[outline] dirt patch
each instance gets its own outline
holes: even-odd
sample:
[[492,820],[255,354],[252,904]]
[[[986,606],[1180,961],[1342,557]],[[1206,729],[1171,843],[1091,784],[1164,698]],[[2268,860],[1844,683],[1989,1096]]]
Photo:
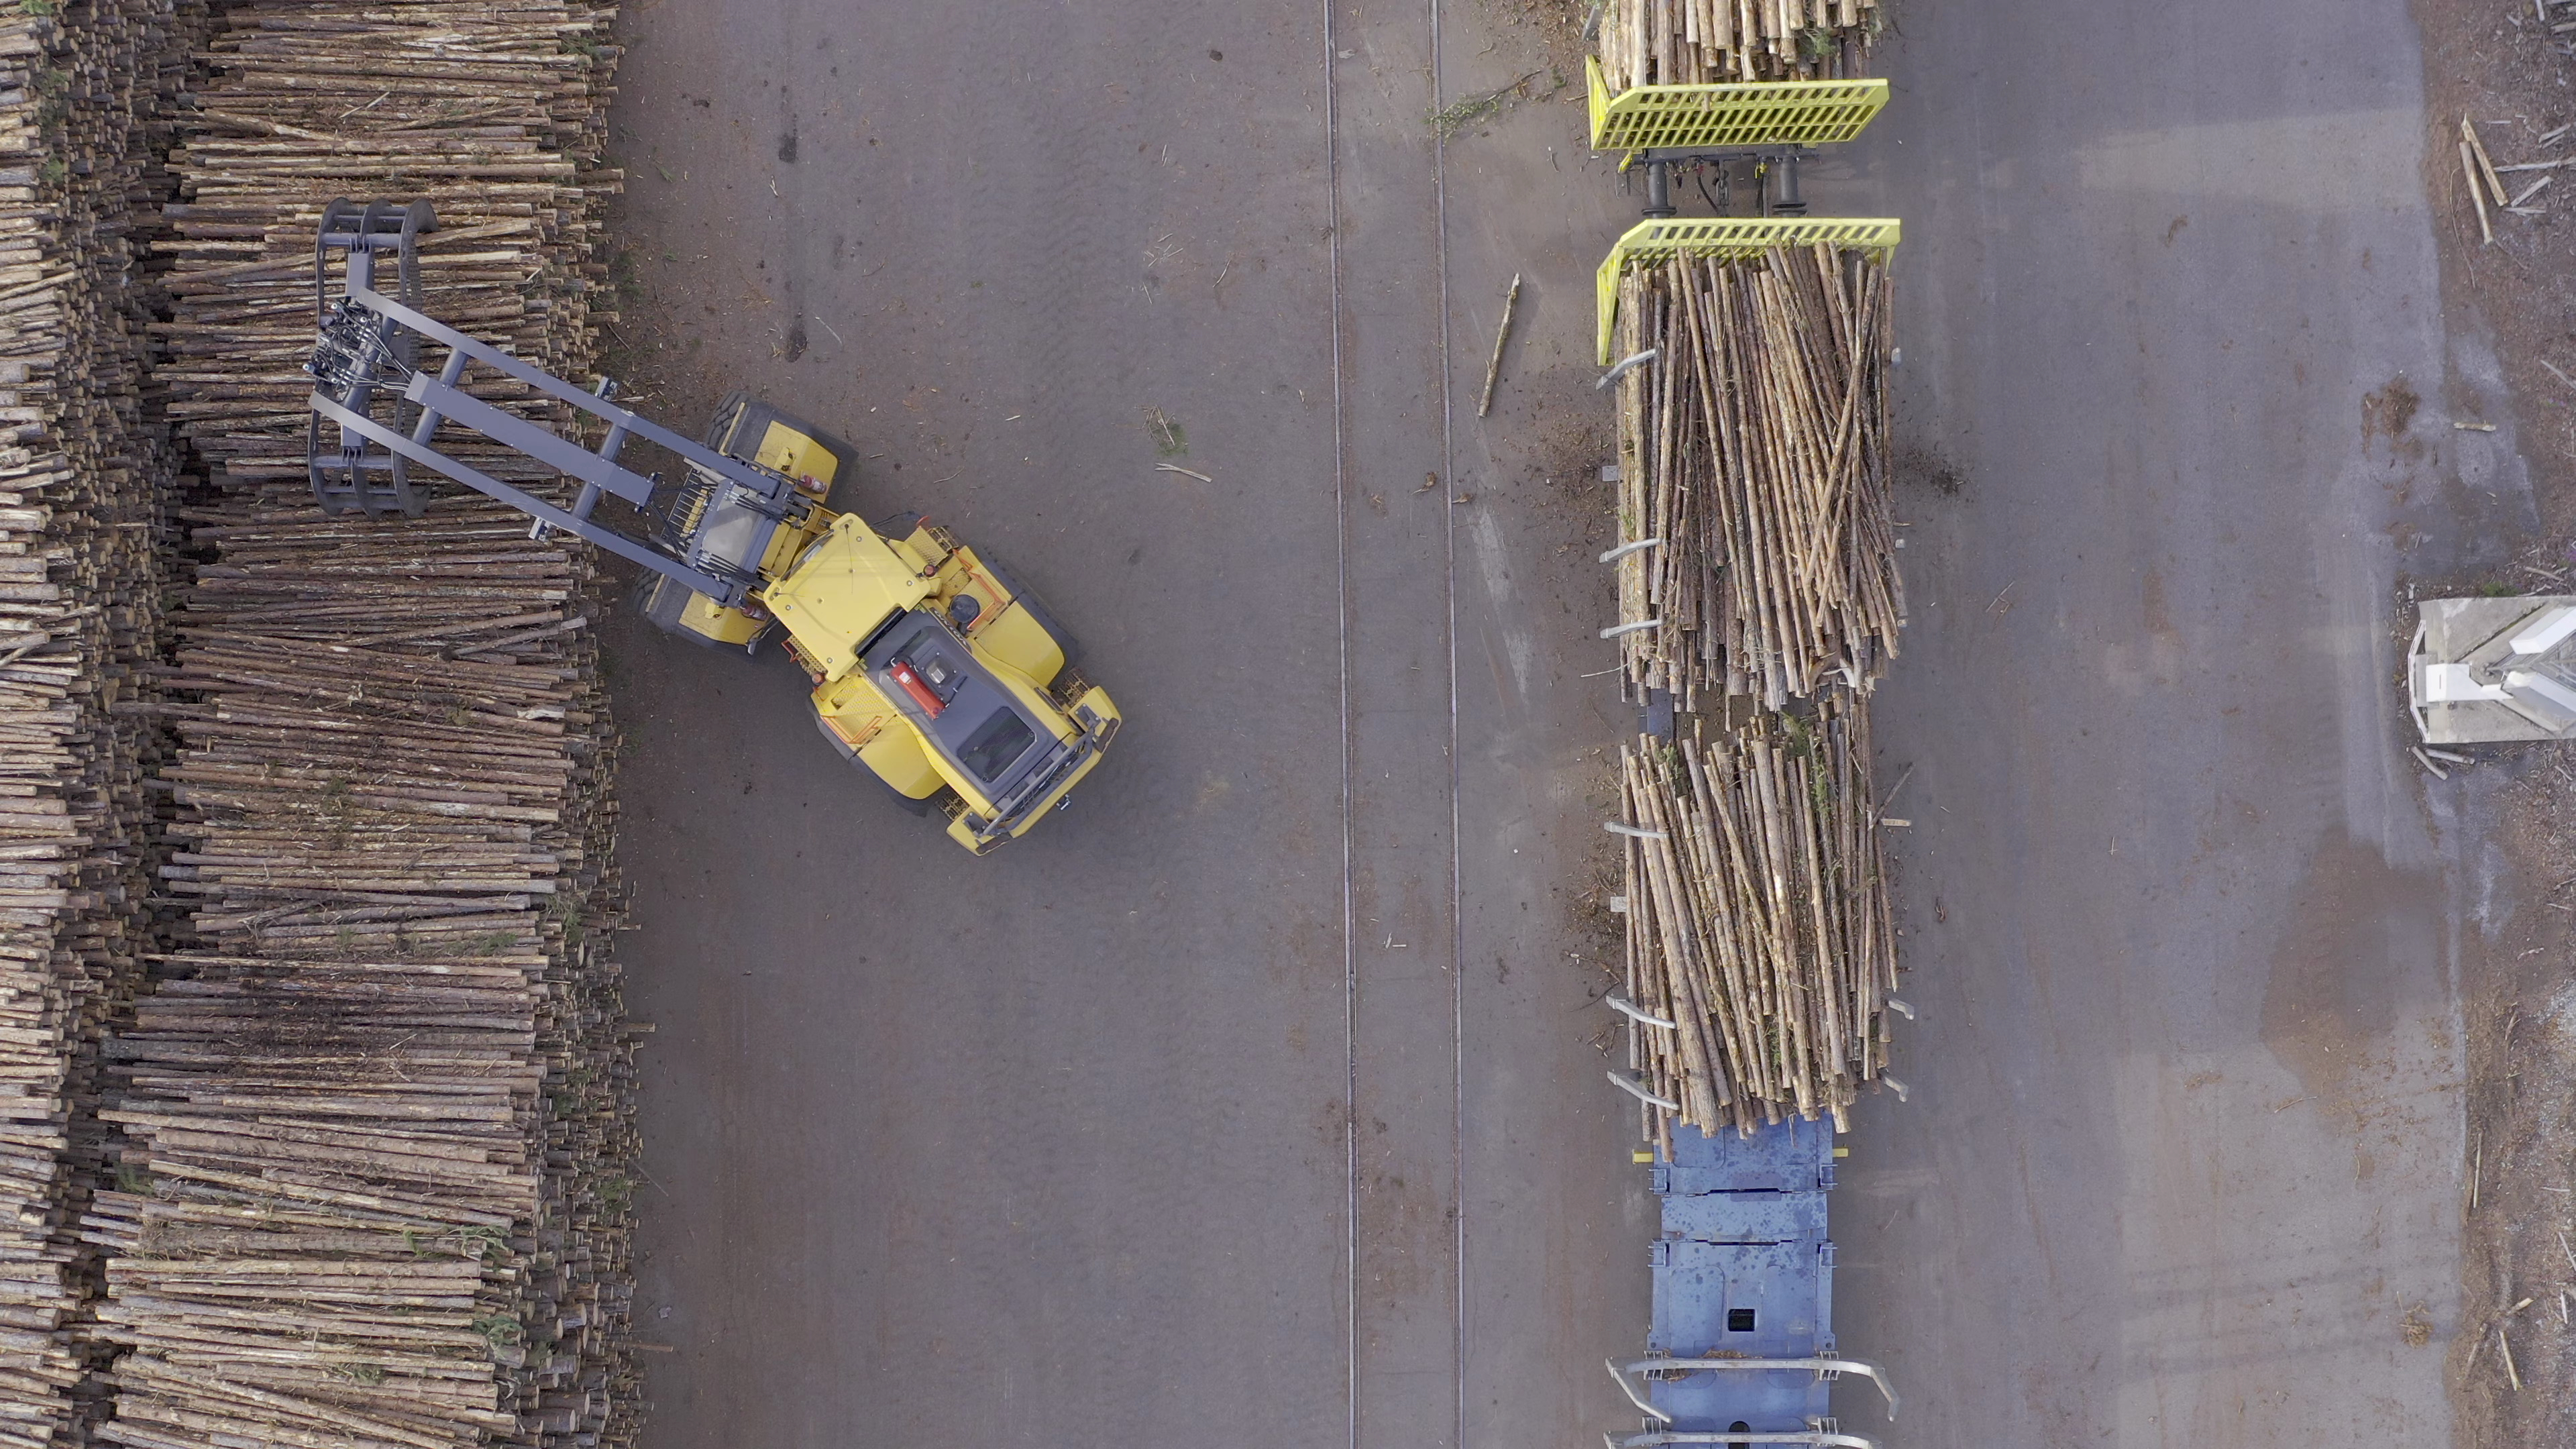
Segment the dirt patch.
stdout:
[[[1584,59],[1590,48],[1582,33],[1592,14],[1591,0],[1483,0],[1478,7],[1488,23],[1488,33],[1497,36],[1536,37],[1553,72],[1566,78],[1568,84],[1581,85]],[[1554,85],[1555,76],[1542,76],[1541,85]]]
[[[2576,1413],[2576,1125],[2576,979],[2570,968],[2576,923],[2576,770],[2563,746],[2527,746],[2493,751],[2475,769],[2504,775],[2472,787],[2469,818],[2483,819],[2509,873],[2533,899],[2516,902],[2497,934],[2463,956],[2468,1062],[2467,1128],[2472,1187],[2464,1204],[2464,1312],[2447,1353],[2459,1445],[2567,1443]],[[2515,410],[2519,449],[2530,470],[2541,528],[2501,575],[2418,584],[2417,594],[2565,590],[2568,540],[2576,525],[2576,233],[2576,170],[2500,170],[2509,197],[2524,197],[2531,215],[2488,209],[2494,241],[2484,240],[2457,144],[2464,115],[2499,169],[2576,157],[2576,62],[2529,4],[2415,0],[2425,48],[2428,122],[2425,180],[2437,214],[2446,320],[2489,335]],[[2416,399],[2384,390],[2364,403],[2364,432],[2395,436]],[[2406,1320],[2410,1343],[2429,1331],[2420,1308]],[[2457,416],[2476,418],[2468,399],[2445,398]],[[2571,18],[2553,4],[2549,23]]]
[[[2426,180],[2442,242],[2446,313],[2453,322],[2471,321],[2490,332],[2522,426],[2520,443],[2534,472],[2544,526],[2553,538],[2576,528],[2576,409],[2576,293],[2566,282],[2576,271],[2576,170],[2512,170],[2576,154],[2576,64],[2541,27],[2534,9],[2505,0],[2416,0],[2424,42],[2428,123],[2434,128],[2425,152]],[[2462,117],[2473,122],[2511,197],[2548,180],[2525,204],[2530,216],[2488,210],[2495,241],[2483,242],[2468,180],[2457,154]],[[2566,13],[2553,5],[2551,22],[2566,23]]]
[[2522,778],[2493,786],[2484,804],[2511,866],[2536,889],[2464,980],[2470,1077],[2467,1109],[2472,1187],[2467,1197],[2463,1316],[2449,1352],[2457,1443],[2467,1445],[2566,1443],[2576,1408],[2576,1210],[2576,978],[2568,969],[2576,930],[2576,773],[2564,759],[2525,749],[2481,768],[2523,769]]
[[2364,397],[2362,404],[2362,443],[2366,451],[2375,438],[2384,438],[2394,442],[2404,438],[2421,403],[2420,397],[2402,376]]
[[2350,1075],[2373,1069],[2369,1046],[2394,1031],[2399,1011],[2392,986],[2399,968],[2384,932],[2388,912],[2395,909],[2434,910],[2435,882],[2428,876],[2392,870],[2380,850],[2338,830],[2319,844],[2294,895],[2283,938],[2272,959],[2260,1023],[2261,1039],[2299,1078],[2324,1113],[2351,1118],[2358,1113]]
[[1894,482],[1899,490],[1926,489],[1945,498],[1955,498],[1963,492],[1965,480],[1954,462],[1938,452],[1918,445],[1906,444],[1899,447],[1894,458]]

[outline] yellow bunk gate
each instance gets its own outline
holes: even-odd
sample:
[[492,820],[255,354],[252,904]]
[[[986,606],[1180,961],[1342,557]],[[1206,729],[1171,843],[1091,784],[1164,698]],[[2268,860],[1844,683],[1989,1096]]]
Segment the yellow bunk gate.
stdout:
[[1620,237],[1596,273],[1597,353],[1601,366],[1612,365],[1622,279],[1633,264],[1654,264],[1681,255],[1740,260],[1779,248],[1823,244],[1839,249],[1861,251],[1883,260],[1901,240],[1901,221],[1893,218],[1850,218],[1768,217],[1648,218]]
[[1593,150],[1635,153],[1657,150],[1694,150],[1786,144],[1807,146],[1845,142],[1855,138],[1887,103],[1890,88],[1884,79],[1638,85],[1615,91],[1597,56],[1586,60],[1589,105],[1589,144]]
[[[1678,255],[1744,258],[1782,247],[1823,244],[1885,258],[1901,237],[1896,218],[1811,218],[1799,189],[1799,167],[1817,148],[1857,139],[1888,104],[1888,81],[1857,76],[1857,64],[1881,25],[1877,0],[1606,0],[1586,65],[1590,147],[1623,153],[1622,177],[1643,173],[1645,218],[1616,242],[1596,275],[1596,350],[1604,367],[1612,363],[1622,277],[1633,263],[1656,263]],[[1692,176],[1717,215],[1688,219],[1677,214],[1674,182]],[[1747,169],[1755,216],[1730,216]]]

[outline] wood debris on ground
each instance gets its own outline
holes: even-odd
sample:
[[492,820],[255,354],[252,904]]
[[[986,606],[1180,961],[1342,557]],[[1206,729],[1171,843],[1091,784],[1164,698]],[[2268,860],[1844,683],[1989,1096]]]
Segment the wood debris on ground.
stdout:
[[1635,626],[1619,636],[1631,696],[1665,689],[1685,711],[1715,707],[1714,695],[1750,695],[1772,710],[1837,685],[1866,691],[1894,658],[1905,611],[1892,498],[1887,385],[1893,354],[1893,294],[1884,258],[1822,246],[1782,248],[1743,261],[1690,257],[1632,264],[1620,282],[1617,355],[1654,354],[1617,382],[1620,542],[1634,546],[1616,560],[1620,623]]
[[[2473,118],[2463,114],[2456,148],[2484,243],[2491,244],[2495,238],[2490,214],[2534,217],[2547,215],[2550,209],[2545,197],[2555,184],[2555,172],[2576,161],[2576,157],[2496,164]],[[2543,149],[2562,144],[2576,125],[2560,125],[2537,135],[2533,144]]]
[[1604,0],[1595,51],[1613,95],[1640,86],[1858,78],[1866,75],[1868,53],[1887,20],[1880,0]]
[[1656,1021],[1634,1022],[1630,1040],[1642,1087],[1675,1106],[1651,1122],[1668,1155],[1673,1121],[1708,1131],[1748,1130],[1789,1117],[1831,1117],[1839,1131],[1860,1089],[1885,1075],[1898,958],[1880,817],[1872,791],[1867,702],[1842,692],[1799,714],[1761,712],[1741,728],[1665,741],[1648,736],[1623,751],[1627,1000]]

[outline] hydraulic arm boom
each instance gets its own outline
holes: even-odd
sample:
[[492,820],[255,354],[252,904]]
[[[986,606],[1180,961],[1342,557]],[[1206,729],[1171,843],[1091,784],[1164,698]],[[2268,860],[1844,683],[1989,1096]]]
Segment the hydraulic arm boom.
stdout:
[[[315,379],[307,453],[311,484],[325,511],[420,514],[426,501],[409,485],[406,463],[420,464],[530,515],[539,533],[557,529],[650,568],[727,607],[741,607],[761,584],[753,559],[712,557],[666,527],[661,538],[637,538],[592,518],[599,499],[610,494],[650,513],[659,481],[619,465],[618,455],[630,438],[642,438],[683,457],[699,485],[726,487],[731,499],[778,524],[796,523],[815,505],[791,478],[715,451],[613,404],[614,384],[583,389],[426,316],[420,309],[415,238],[437,225],[426,201],[403,207],[334,201],[326,208],[316,247],[317,346],[306,369]],[[436,435],[452,423],[581,481],[580,493],[567,509],[442,452]],[[462,389],[471,366],[489,367],[607,424],[597,449],[472,397]],[[334,251],[344,256],[342,295],[335,306],[323,303],[327,264]],[[396,259],[399,297],[376,290],[374,266],[384,252]],[[445,362],[433,373],[418,365],[422,340],[447,348]],[[336,450],[324,447],[324,424],[336,425]]]

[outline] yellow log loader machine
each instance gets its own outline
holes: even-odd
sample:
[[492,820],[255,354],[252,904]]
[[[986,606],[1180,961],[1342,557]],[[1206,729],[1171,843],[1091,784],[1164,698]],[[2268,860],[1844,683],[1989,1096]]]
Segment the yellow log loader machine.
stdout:
[[[1026,832],[1097,766],[1122,720],[1110,697],[1076,670],[1076,644],[1041,602],[1003,567],[914,513],[870,523],[823,505],[856,461],[847,443],[776,408],[738,393],[723,404],[702,440],[689,440],[616,405],[613,382],[582,389],[422,313],[417,239],[437,225],[429,204],[332,202],[315,242],[317,340],[312,356],[308,459],[312,489],[325,511],[418,515],[427,502],[410,469],[416,463],[531,515],[533,536],[567,533],[650,570],[636,597],[644,616],[663,630],[708,647],[752,651],[774,630],[809,678],[816,725],[841,757],[867,769],[916,813],[942,812],[951,838],[979,856]],[[563,507],[464,462],[442,447],[441,429],[464,429],[554,469],[580,485]],[[572,437],[467,394],[468,373],[480,366],[576,409]],[[680,460],[676,480],[636,473],[617,461],[630,439],[661,446]],[[613,527],[594,513],[611,496],[634,509],[640,527]],[[340,263],[338,297],[325,300],[334,259]],[[390,262],[393,287],[379,289],[378,264]]]

